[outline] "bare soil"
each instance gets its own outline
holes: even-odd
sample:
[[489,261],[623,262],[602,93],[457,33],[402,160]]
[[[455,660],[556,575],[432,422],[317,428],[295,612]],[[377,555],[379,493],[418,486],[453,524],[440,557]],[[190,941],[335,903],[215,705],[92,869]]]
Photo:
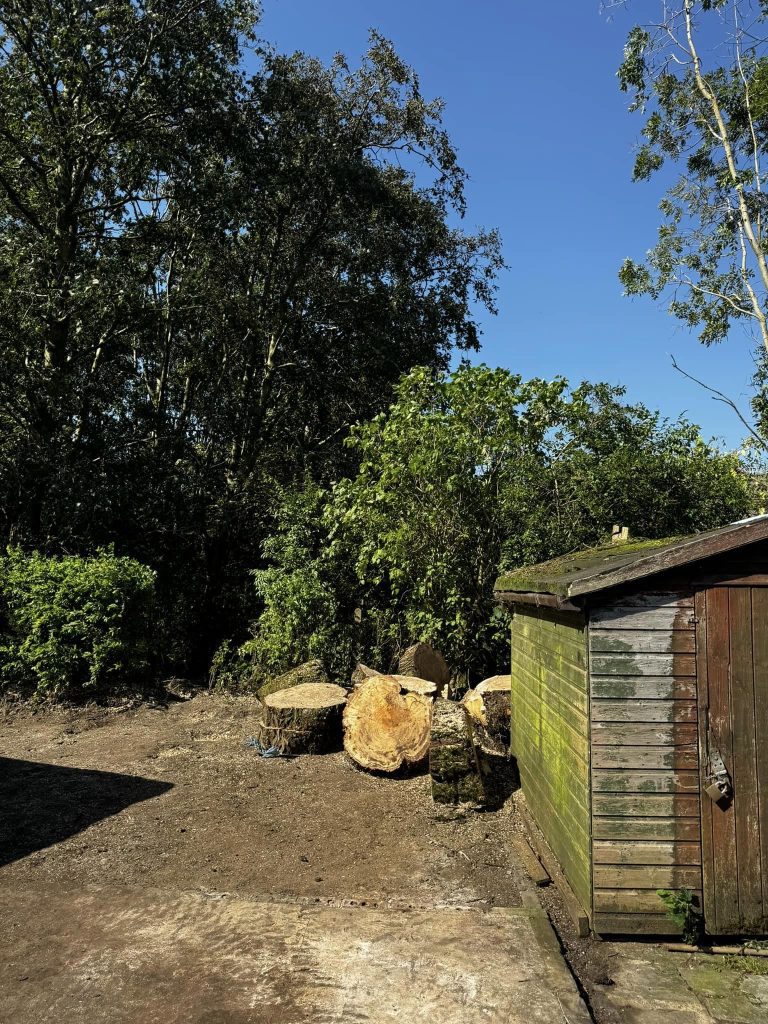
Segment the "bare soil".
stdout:
[[509,836],[515,824],[508,811],[453,816],[433,804],[426,774],[385,777],[359,771],[343,754],[264,759],[244,743],[253,732],[258,709],[252,698],[202,694],[162,706],[33,710],[13,705],[0,709],[0,802],[4,820],[0,835],[3,893],[49,888],[72,890],[90,884],[228,893],[247,898],[402,907],[469,906],[519,906],[520,896]]

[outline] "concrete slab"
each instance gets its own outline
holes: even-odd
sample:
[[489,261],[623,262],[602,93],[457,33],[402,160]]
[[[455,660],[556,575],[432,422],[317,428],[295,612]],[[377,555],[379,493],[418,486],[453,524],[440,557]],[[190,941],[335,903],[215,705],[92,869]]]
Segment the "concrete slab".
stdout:
[[768,1019],[768,976],[745,973],[738,969],[738,959],[734,965],[728,964],[728,958],[713,956],[692,956],[681,958],[680,973],[688,986],[701,1000],[707,1008],[716,1024],[764,1024]]
[[30,891],[21,899],[0,897],[0,1020],[5,1024],[244,1024],[387,1024],[391,1022],[461,1024],[587,1024],[590,1020],[543,911],[532,907],[479,910],[445,909],[410,911],[255,902],[219,894],[214,898],[198,893],[158,893],[97,888],[73,893]]

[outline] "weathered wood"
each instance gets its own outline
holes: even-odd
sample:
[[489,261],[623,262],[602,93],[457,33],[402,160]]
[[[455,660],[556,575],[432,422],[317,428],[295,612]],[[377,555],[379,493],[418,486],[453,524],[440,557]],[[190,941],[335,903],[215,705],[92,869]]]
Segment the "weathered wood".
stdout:
[[768,919],[768,587],[755,587],[752,592],[754,684],[755,696],[754,712],[755,716],[755,734],[759,739],[756,745],[756,784],[761,801],[759,850],[763,876],[762,900],[764,917]]
[[515,805],[525,826],[528,838],[539,859],[556,885],[562,898],[564,907],[574,926],[579,937],[587,937],[590,932],[590,918],[588,912],[571,886],[567,877],[545,835],[539,826],[524,794],[519,792],[515,797]]
[[556,610],[581,612],[580,605],[554,595],[544,593],[515,591],[502,591],[494,590],[494,598],[501,603],[513,606],[528,606]]
[[621,817],[607,817],[595,816],[593,820],[593,839],[642,840],[664,840],[700,842],[700,830],[698,817],[641,817],[637,816]]
[[[668,910],[655,889],[602,889],[596,888],[594,895],[594,908],[596,913],[613,913],[654,914],[665,915]],[[700,903],[701,893],[695,890],[691,893]]]
[[595,769],[592,774],[593,792],[627,793],[699,793],[699,772],[692,770],[660,770],[638,771],[603,769]]
[[385,772],[395,772],[401,765],[418,763],[427,757],[430,739],[431,698],[417,693],[401,693],[400,681],[392,677],[376,676],[361,683],[351,694],[344,712],[344,748],[353,761],[362,767]]
[[658,914],[609,914],[595,913],[593,920],[593,926],[596,934],[600,936],[625,935],[664,936],[681,934],[681,928],[669,916]]
[[511,708],[510,689],[504,689],[469,690],[462,701],[468,718],[475,745],[487,753],[504,756],[509,753]]
[[697,704],[695,700],[595,699],[592,704],[591,715],[593,723],[606,722],[621,723],[626,722],[695,723],[697,719]]
[[593,843],[593,855],[595,864],[634,865],[699,865],[701,858],[700,844],[696,842],[682,842],[656,841],[650,842],[623,840],[598,840]]
[[701,868],[697,866],[678,865],[666,866],[648,865],[638,866],[634,865],[614,866],[595,864],[593,869],[594,888],[606,889],[611,888],[649,888],[653,889],[664,888],[678,888],[701,889]]
[[598,626],[606,630],[658,630],[667,632],[674,630],[691,630],[695,624],[694,619],[693,608],[685,605],[670,605],[658,607],[636,608],[622,606],[597,608],[593,610],[590,619],[591,626]]
[[698,765],[698,751],[696,746],[689,744],[682,746],[659,746],[655,747],[618,745],[594,747],[592,753],[592,763],[594,768],[606,768],[621,767],[629,769],[695,769]]
[[[734,807],[738,864],[738,885],[740,930],[753,933],[763,929],[763,907],[760,853],[760,814],[756,767],[755,700],[753,653],[752,588],[729,587],[729,606],[731,649],[731,678],[730,682],[734,793]],[[768,628],[768,622],[757,623],[758,628]],[[768,913],[765,917],[765,927],[768,927]]]
[[362,663],[358,663],[351,676],[351,683],[352,687],[356,687],[370,677],[381,674],[378,670],[369,667]]
[[583,908],[591,906],[590,883],[589,755],[587,657],[583,616],[539,609],[517,607],[513,616],[511,683],[512,711],[512,750],[518,761],[522,785],[533,815],[545,829],[546,839]]
[[670,569],[736,549],[745,544],[768,538],[768,519],[757,519],[691,538],[655,551],[651,550],[646,556],[608,571],[572,583],[568,589],[568,597],[579,596],[639,579]]
[[[697,656],[698,717],[701,783],[702,789],[706,782],[705,773],[707,769],[708,749],[708,718],[709,698],[707,642],[707,599],[705,590],[698,590],[695,597]],[[712,820],[712,802],[704,796],[700,809],[700,816],[702,851],[702,904],[705,922],[705,929],[716,926],[716,914],[714,892],[714,874]]]
[[595,793],[593,797],[593,814],[617,817],[662,817],[666,818],[685,817],[695,817],[698,822],[699,808],[699,796],[693,794],[687,795],[635,794],[621,795]]
[[316,684],[307,683],[296,685],[267,695],[262,704],[260,720],[256,723],[255,736],[264,748],[274,748],[282,754],[293,755],[303,753],[322,753],[340,749],[342,736],[342,714],[346,701],[346,692],[343,688],[330,684]]
[[465,707],[459,704],[438,698],[433,705],[429,754],[429,763],[433,801],[445,804],[458,804],[462,803],[479,804],[483,802],[483,790]]
[[526,840],[521,837],[513,837],[512,842],[513,849],[524,870],[534,884],[538,887],[543,887],[550,884],[551,878],[549,874]]
[[590,670],[593,675],[665,676],[695,676],[695,656],[690,654],[660,654],[625,652],[624,653],[592,654]]
[[653,700],[696,699],[696,679],[692,677],[629,677],[593,676],[591,682],[593,698],[648,699]]
[[589,633],[590,652],[595,653],[695,653],[695,635],[692,629],[666,629],[662,630],[644,629],[607,629],[591,627]]
[[[729,593],[726,587],[707,590],[707,669],[709,692],[709,708],[708,717],[711,739],[729,767],[733,764],[732,738],[730,720],[730,656]],[[735,821],[732,804],[725,807],[713,804],[710,809],[712,828],[714,878],[713,882],[714,908],[705,908],[708,930],[715,934],[731,933],[739,929],[738,898],[738,870]]]
[[605,722],[600,721],[592,723],[592,746],[615,744],[634,745],[662,745],[667,746],[694,745],[697,740],[697,727],[696,723],[630,722]]

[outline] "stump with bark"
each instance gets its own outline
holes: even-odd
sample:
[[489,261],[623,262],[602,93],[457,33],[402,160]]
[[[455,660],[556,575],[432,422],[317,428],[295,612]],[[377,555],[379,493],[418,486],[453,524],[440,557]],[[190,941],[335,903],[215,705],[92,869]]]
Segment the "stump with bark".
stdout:
[[495,676],[482,682],[473,690],[469,690],[463,699],[473,730],[476,744],[488,753],[501,756],[508,755],[510,744],[511,697],[510,676]]
[[430,772],[432,783],[432,795],[435,802],[446,804],[470,803],[474,805],[484,803],[484,793],[466,710],[463,705],[439,698],[433,705],[432,725],[429,755]]
[[411,692],[401,693],[401,681],[394,677],[379,674],[359,684],[349,697],[343,716],[344,732],[344,748],[352,760],[363,768],[385,772],[394,772],[404,764],[416,764],[425,758],[429,749],[431,710],[431,700],[422,694]]
[[358,686],[367,679],[380,674],[377,670],[365,665],[361,663],[358,663],[351,677],[351,684],[353,688]]
[[398,674],[408,676],[413,676],[434,682],[441,695],[445,694],[450,678],[450,673],[447,663],[442,655],[428,644],[420,642],[409,647],[400,657],[398,665]]
[[325,683],[304,683],[266,695],[263,702],[260,721],[256,725],[255,737],[265,749],[275,748],[282,754],[323,753],[341,749],[342,738],[342,713],[346,703],[347,693],[342,687]]

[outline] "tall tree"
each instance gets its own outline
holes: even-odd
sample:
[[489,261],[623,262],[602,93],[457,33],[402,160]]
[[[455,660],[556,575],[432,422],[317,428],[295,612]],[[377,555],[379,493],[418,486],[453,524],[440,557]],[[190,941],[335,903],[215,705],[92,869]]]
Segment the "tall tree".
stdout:
[[[209,638],[218,622],[237,615],[272,512],[274,487],[308,473],[324,481],[350,459],[341,442],[350,424],[383,408],[399,375],[416,362],[444,367],[452,348],[477,346],[474,302],[493,307],[494,278],[502,263],[495,233],[466,234],[456,226],[464,210],[464,176],[441,122],[441,104],[423,99],[417,77],[378,36],[356,71],[338,57],[329,68],[301,54],[285,57],[253,45],[258,10],[251,0],[3,0],[0,4],[0,342],[7,357],[0,369],[0,522],[5,537],[53,550],[86,551],[107,542],[156,566],[172,635]],[[243,47],[249,47],[257,72],[249,79],[243,69]]]
[[[633,95],[630,109],[644,113],[643,142],[635,156],[634,179],[648,179],[669,160],[681,166],[683,171],[660,205],[663,218],[656,244],[642,264],[628,258],[619,277],[630,294],[670,295],[669,311],[691,326],[699,328],[701,340],[708,345],[723,340],[734,322],[741,321],[751,327],[762,362],[768,352],[768,88],[767,3],[750,0],[683,0],[660,4],[658,22],[632,29],[619,72],[620,87]],[[764,445],[768,433],[758,438]]]

